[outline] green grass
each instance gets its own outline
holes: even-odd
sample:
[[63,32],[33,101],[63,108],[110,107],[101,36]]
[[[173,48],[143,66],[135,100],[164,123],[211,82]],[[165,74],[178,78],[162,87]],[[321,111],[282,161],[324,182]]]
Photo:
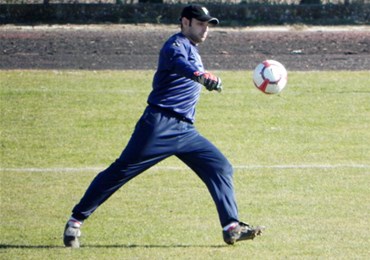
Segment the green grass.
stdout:
[[96,211],[83,227],[83,247],[77,251],[62,247],[62,231],[71,209],[78,201],[96,173],[111,163],[120,153],[130,136],[136,121],[144,109],[147,95],[150,90],[153,71],[0,71],[1,146],[0,233],[0,259],[271,259],[365,259],[369,258],[370,166],[370,72],[290,72],[288,87],[279,95],[264,95],[251,85],[251,72],[216,71],[222,77],[225,89],[221,94],[203,91],[197,112],[197,128],[223,151],[235,167],[235,185],[241,219],[254,224],[265,224],[268,228],[261,238],[229,247],[223,244],[216,210],[205,187],[191,171],[175,158],[170,158],[130,182]]

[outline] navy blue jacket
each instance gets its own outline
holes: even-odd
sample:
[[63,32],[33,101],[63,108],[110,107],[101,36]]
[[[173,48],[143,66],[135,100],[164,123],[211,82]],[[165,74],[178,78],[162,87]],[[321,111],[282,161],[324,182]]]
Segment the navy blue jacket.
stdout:
[[202,85],[196,82],[191,79],[195,71],[204,71],[204,68],[197,47],[193,44],[181,33],[177,33],[169,38],[165,43],[160,52],[158,66],[157,70],[154,76],[152,90],[148,98],[148,103],[152,105],[160,107],[175,113],[182,117],[184,117],[193,123],[195,119],[195,107],[198,102]]

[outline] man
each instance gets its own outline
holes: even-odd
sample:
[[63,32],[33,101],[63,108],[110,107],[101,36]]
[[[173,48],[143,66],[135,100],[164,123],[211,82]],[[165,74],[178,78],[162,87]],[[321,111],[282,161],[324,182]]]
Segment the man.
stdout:
[[119,158],[106,169],[97,175],[88,188],[81,200],[72,210],[72,215],[65,226],[64,237],[64,244],[68,247],[79,247],[80,228],[84,220],[88,218],[95,210],[117,190],[130,180],[157,163],[173,155],[177,157],[192,169],[206,185],[215,203],[223,231],[223,239],[228,244],[233,244],[237,241],[252,239],[256,236],[261,234],[263,227],[253,227],[239,221],[237,207],[234,195],[232,166],[222,153],[211,143],[197,132],[194,126],[195,107],[198,101],[202,87],[205,86],[207,90],[220,92],[222,88],[221,79],[205,71],[196,46],[206,40],[209,24],[219,24],[218,18],[211,17],[206,7],[191,5],[184,8],[181,14],[181,31],[169,38],[160,51],[158,68],[154,76],[152,90],[148,98],[148,105],[142,116],[137,123],[131,138]]

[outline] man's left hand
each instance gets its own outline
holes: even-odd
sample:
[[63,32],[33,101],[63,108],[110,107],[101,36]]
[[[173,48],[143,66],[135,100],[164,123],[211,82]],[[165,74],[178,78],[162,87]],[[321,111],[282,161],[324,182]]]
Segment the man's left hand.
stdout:
[[206,89],[210,91],[215,90],[219,92],[223,91],[222,90],[222,83],[221,79],[208,72],[203,72],[198,71],[194,72],[193,80],[194,80],[203,85],[207,88]]

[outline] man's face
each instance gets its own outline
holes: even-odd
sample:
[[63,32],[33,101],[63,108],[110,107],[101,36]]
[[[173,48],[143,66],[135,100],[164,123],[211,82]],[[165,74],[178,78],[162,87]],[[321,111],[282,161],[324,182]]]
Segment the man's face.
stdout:
[[208,30],[208,22],[206,21],[201,21],[194,18],[190,20],[186,18],[182,18],[182,31],[185,36],[191,41],[195,44],[198,44],[203,42],[207,38]]

